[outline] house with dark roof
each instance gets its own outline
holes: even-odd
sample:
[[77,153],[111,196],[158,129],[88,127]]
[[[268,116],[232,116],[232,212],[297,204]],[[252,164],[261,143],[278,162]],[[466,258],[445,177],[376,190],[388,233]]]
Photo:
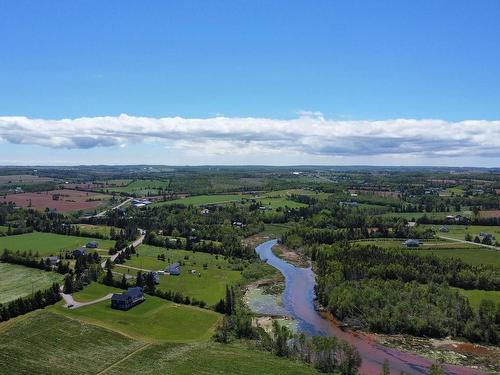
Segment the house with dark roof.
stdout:
[[81,256],[86,254],[87,252],[87,248],[85,247],[80,247],[80,248],[73,250],[73,252],[72,253],[75,258],[77,258]]
[[442,232],[449,232],[449,231],[448,227],[444,226],[443,226],[439,228],[439,231]]
[[95,241],[90,241],[92,242],[88,242],[86,245],[86,248],[91,248],[95,249],[98,248],[98,243]]
[[115,309],[127,310],[136,305],[144,301],[144,293],[142,287],[130,287],[127,291],[120,294],[113,294],[111,301],[111,307]]
[[407,247],[419,247],[420,243],[418,240],[412,239],[407,239],[403,244]]
[[174,263],[165,268],[165,273],[170,274],[168,275],[176,276],[180,275],[180,265],[177,261],[176,263]]

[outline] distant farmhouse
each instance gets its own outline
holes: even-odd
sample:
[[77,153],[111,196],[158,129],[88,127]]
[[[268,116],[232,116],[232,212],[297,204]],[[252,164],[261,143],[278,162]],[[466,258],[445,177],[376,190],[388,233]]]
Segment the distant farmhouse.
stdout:
[[403,243],[406,247],[410,247],[414,248],[415,247],[419,247],[420,243],[418,240],[412,239],[408,239]]
[[43,262],[47,265],[53,267],[57,266],[60,261],[60,260],[58,256],[48,256],[46,257],[42,257]]
[[153,202],[150,201],[145,199],[133,199],[132,201],[132,205],[139,208],[142,207],[149,205]]
[[174,263],[165,268],[165,273],[173,276],[177,276],[180,275],[180,265],[177,261],[176,263]]
[[144,301],[144,293],[142,287],[130,287],[127,291],[120,294],[113,294],[111,301],[111,307],[115,309],[127,310],[136,305]]
[[75,258],[77,258],[81,256],[86,254],[87,252],[87,248],[85,247],[80,247],[80,248],[73,250],[73,252],[72,253]]
[[86,248],[90,248],[94,249],[98,248],[98,243],[94,241],[93,241],[91,242],[90,242],[86,244]]

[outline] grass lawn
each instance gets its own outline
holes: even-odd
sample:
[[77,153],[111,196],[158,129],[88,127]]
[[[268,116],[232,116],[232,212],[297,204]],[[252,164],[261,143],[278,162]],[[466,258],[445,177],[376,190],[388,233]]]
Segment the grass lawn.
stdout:
[[456,212],[432,212],[428,213],[422,212],[400,213],[396,212],[388,212],[377,216],[387,217],[404,218],[410,221],[415,220],[425,215],[429,218],[442,219],[449,215],[457,215],[457,214],[471,218],[473,212],[466,210]]
[[191,205],[197,206],[210,204],[225,203],[232,202],[236,202],[240,201],[243,197],[251,197],[238,194],[223,194],[219,195],[204,195],[192,196],[184,198],[169,201],[153,203],[156,206],[176,204]]
[[[181,261],[185,263],[181,268],[181,275],[177,276],[173,276],[165,275],[160,277],[159,289],[177,291],[184,295],[204,301],[210,305],[214,304],[224,297],[226,285],[234,284],[241,280],[241,271],[233,270],[229,261],[224,259],[222,255],[217,256],[199,252],[194,253],[191,251],[167,249],[145,245],[141,245],[137,250],[139,257],[134,256],[123,265],[125,267],[116,267],[115,270],[119,272],[127,272],[127,266],[155,270],[162,270],[171,263]],[[158,254],[164,254],[167,260],[164,262],[157,259]],[[194,274],[189,273],[190,269],[194,269],[198,272]],[[130,269],[130,274],[136,275],[136,270]],[[208,263],[208,268],[204,269],[202,265]],[[188,259],[184,259],[187,255]]]
[[85,323],[56,314],[41,310],[0,324],[0,362],[2,366],[0,372],[6,374],[96,374],[107,367],[112,363],[142,347],[144,343],[133,340],[127,337],[103,328]]
[[155,345],[150,346],[121,362],[109,370],[106,374],[136,373],[141,374],[210,375],[221,375],[225,374],[238,375],[280,375],[284,374],[293,375],[320,374],[315,370],[306,364],[277,357],[267,352],[252,350],[237,344],[226,345],[214,343],[172,346],[171,344]]
[[34,232],[14,236],[0,237],[0,249],[6,248],[14,251],[18,250],[23,251],[27,251],[32,250],[35,254],[38,250],[39,256],[58,255],[61,250],[73,250],[91,241],[97,241],[99,245],[99,248],[106,249],[114,246],[115,241],[111,240],[105,240],[89,238],[85,237],[69,236],[50,233]]
[[215,328],[222,316],[212,311],[190,306],[176,304],[156,297],[146,296],[146,300],[142,303],[127,311],[116,310],[111,308],[111,304],[109,300],[80,308],[71,310],[63,307],[63,301],[48,309],[71,318],[77,319],[122,333],[135,339],[147,342],[162,342],[166,341],[179,342],[206,341],[212,336]]
[[46,289],[51,286],[54,282],[62,283],[63,277],[61,274],[54,272],[48,272],[23,266],[4,263],[0,263],[0,304],[22,297],[29,295],[34,291]]
[[96,282],[92,282],[92,283],[84,288],[84,289],[73,294],[74,299],[79,302],[86,302],[95,300],[105,296],[110,293],[122,293],[123,290],[116,288],[110,287]]
[[479,307],[481,300],[486,299],[493,300],[496,304],[500,303],[500,291],[495,291],[473,290],[467,290],[459,288],[455,288],[463,295],[467,297],[469,301],[472,308],[477,311]]
[[8,229],[8,227],[6,226],[0,226],[0,234],[3,233],[7,233]]
[[284,224],[264,224],[264,231],[260,232],[259,231],[259,235],[266,236],[278,236],[285,233],[286,232],[292,228],[293,224],[290,224],[286,223]]

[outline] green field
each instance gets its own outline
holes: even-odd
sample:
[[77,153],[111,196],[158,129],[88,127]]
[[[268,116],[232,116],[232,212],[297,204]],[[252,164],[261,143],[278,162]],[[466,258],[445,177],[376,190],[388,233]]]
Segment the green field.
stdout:
[[405,212],[401,213],[397,212],[390,212],[378,215],[376,216],[387,217],[403,218],[409,221],[412,221],[424,216],[425,214],[428,218],[435,219],[443,219],[447,217],[445,216],[452,215],[460,215],[471,218],[473,212],[466,210],[462,211],[452,212],[410,212],[412,213]]
[[[171,263],[181,261],[185,263],[181,268],[181,275],[177,276],[173,276],[165,275],[160,277],[159,289],[177,291],[186,296],[204,301],[209,305],[214,304],[224,297],[226,285],[234,284],[241,280],[241,272],[232,270],[231,265],[223,256],[217,256],[199,252],[194,253],[191,251],[167,249],[145,245],[141,245],[137,250],[139,257],[134,256],[123,265],[125,267],[116,267],[117,272],[128,272],[127,267],[134,267],[152,270],[162,270]],[[164,262],[157,259],[158,254],[165,254],[166,261]],[[136,275],[137,271],[131,268],[129,274]],[[197,270],[196,275],[188,272],[193,269]],[[208,268],[204,270],[203,265],[208,263]],[[183,259],[187,256],[189,259]]]
[[[80,229],[80,233],[85,233],[90,235],[94,235],[96,233],[100,235],[107,236],[105,237],[109,238],[111,229],[113,227],[109,226],[103,225],[79,224],[75,225]],[[119,234],[121,230],[120,228],[114,227],[116,233]]]
[[436,236],[441,236],[464,240],[467,232],[473,237],[478,236],[480,232],[485,232],[491,234],[496,237],[496,239],[500,241],[500,226],[496,226],[464,225],[444,225],[448,228],[449,232],[439,232],[439,228],[443,226],[440,225],[425,225],[422,227],[428,227],[433,228],[436,232]]
[[127,186],[110,187],[106,187],[105,190],[112,192],[122,192],[130,194],[134,194],[140,196],[153,195],[157,195],[159,189],[166,190],[169,184],[169,181],[156,180],[150,179],[143,180],[137,180],[130,182]]
[[296,375],[319,374],[314,370],[305,364],[276,357],[268,352],[252,350],[240,345],[225,345],[208,342],[183,344],[184,343],[153,343],[136,340],[105,328],[42,310],[0,324],[0,362],[2,366],[1,372],[8,374],[96,374],[102,372],[106,374],[123,374],[128,373],[139,374],[220,375],[224,374],[245,375],[278,375],[285,374]]
[[[500,252],[495,250],[490,249],[471,244],[435,239],[437,240],[424,241],[422,245],[418,248],[411,248],[410,251],[414,251],[420,254],[432,254],[445,257],[454,257],[462,259],[464,262],[475,265],[484,264],[500,266]],[[351,242],[361,245],[376,245],[387,249],[404,248],[403,239],[381,239],[379,240],[365,240],[355,241]]]
[[4,226],[0,226],[0,233],[7,233],[8,229],[8,227]]
[[433,254],[444,257],[453,257],[462,259],[464,262],[475,265],[483,264],[500,266],[500,252],[477,246],[473,248],[467,248],[459,249],[461,248],[451,249],[417,249],[418,252],[424,254]]
[[217,324],[221,320],[221,315],[212,311],[191,306],[180,305],[152,296],[146,296],[146,300],[142,303],[127,311],[116,310],[111,308],[111,302],[108,300],[95,304],[76,309],[68,309],[64,307],[62,302],[50,308],[51,311],[76,319],[107,328],[126,335],[135,339],[147,342],[162,342],[166,341],[179,342],[206,341],[211,337]]
[[23,251],[27,251],[31,250],[34,253],[38,252],[40,256],[54,255],[58,255],[61,250],[73,250],[91,241],[97,241],[101,249],[107,249],[114,246],[115,241],[109,240],[103,240],[84,237],[69,236],[50,233],[33,232],[14,236],[0,237],[0,249],[6,248],[14,251],[18,250]]
[[23,266],[4,263],[0,263],[0,304],[22,297],[29,295],[34,291],[46,289],[51,286],[54,282],[62,282],[63,276],[55,272],[48,272]]
[[162,202],[153,203],[153,205],[168,205],[175,204],[192,205],[196,206],[221,203],[236,202],[240,201],[243,198],[248,197],[243,195],[237,194],[221,194],[219,195],[202,195],[194,196]]
[[472,308],[477,311],[479,307],[481,300],[486,299],[493,300],[496,304],[500,303],[500,291],[495,291],[473,290],[466,290],[458,288],[454,288],[467,297]]

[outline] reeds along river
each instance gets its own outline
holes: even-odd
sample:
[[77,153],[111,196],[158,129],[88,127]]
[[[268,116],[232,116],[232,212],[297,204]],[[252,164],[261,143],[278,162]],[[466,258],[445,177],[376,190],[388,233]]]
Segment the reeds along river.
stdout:
[[[321,316],[315,307],[315,276],[311,268],[298,268],[279,258],[273,254],[272,248],[278,241],[270,240],[255,248],[261,259],[277,269],[284,275],[286,282],[283,298],[283,305],[286,312],[298,322],[299,330],[308,335],[333,335],[348,342],[358,350],[362,358],[361,374],[374,375],[379,375],[385,359],[389,361],[392,373],[399,374],[403,371],[410,374],[427,374],[431,361],[415,354],[408,353],[380,345],[365,334],[342,330],[331,321]],[[461,375],[484,374],[478,370],[449,365],[445,369],[448,375]]]

